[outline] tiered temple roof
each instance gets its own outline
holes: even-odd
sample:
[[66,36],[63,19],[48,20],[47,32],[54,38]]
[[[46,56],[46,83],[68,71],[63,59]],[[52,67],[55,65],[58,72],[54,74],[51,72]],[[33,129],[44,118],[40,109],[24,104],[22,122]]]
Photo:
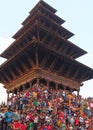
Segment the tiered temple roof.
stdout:
[[1,54],[2,57],[7,58],[7,61],[0,66],[0,82],[4,84],[5,88],[6,88],[10,90],[19,87],[19,86],[31,81],[35,78],[44,78],[44,79],[56,82],[58,84],[62,84],[65,86],[69,86],[69,87],[74,89],[79,90],[81,85],[85,81],[93,78],[93,69],[92,69],[85,65],[80,63],[81,62],[76,61],[76,57],[77,58],[87,53],[87,52],[82,49],[74,44],[70,41],[69,42],[69,38],[73,36],[74,34],[68,30],[63,27],[62,25],[65,21],[55,14],[56,13],[56,9],[55,9],[43,1],[42,0],[38,2],[38,3],[31,11],[28,16],[24,21],[22,24],[23,25],[21,29],[12,37],[16,40]]

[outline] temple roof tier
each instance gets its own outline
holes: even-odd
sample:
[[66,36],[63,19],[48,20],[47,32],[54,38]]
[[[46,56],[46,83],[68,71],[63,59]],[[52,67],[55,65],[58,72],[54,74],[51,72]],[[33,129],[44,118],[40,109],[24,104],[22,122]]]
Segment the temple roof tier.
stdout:
[[[55,20],[57,19],[57,21],[60,24],[64,23],[65,21],[62,18],[59,17],[55,14],[57,10],[52,7],[44,2],[44,1],[41,1],[30,11],[30,15],[25,19],[24,22],[21,24],[24,25],[27,24],[28,22],[30,22],[31,18],[37,12],[37,10],[43,10],[43,12],[45,12],[47,14],[50,15],[51,18],[55,19]],[[55,17],[54,17],[55,16]],[[54,18],[53,17],[54,17]],[[56,19],[55,18],[56,18]]]
[[[60,19],[57,15],[53,14],[52,15],[46,8],[47,12],[47,14],[44,9],[44,11],[40,10],[43,8],[39,7],[41,8],[35,12],[34,13],[33,15],[29,15],[28,17],[29,21],[25,23],[27,24],[23,25],[23,27],[12,37],[15,39],[16,39],[21,35],[19,34],[23,34],[21,33],[27,28],[25,27],[29,27],[29,24],[31,27],[33,23],[32,22],[32,21],[36,22],[34,21],[38,19],[43,19],[41,18],[48,20],[50,20],[51,23],[55,23],[56,25],[61,26],[59,23],[60,20],[58,19]],[[74,34],[72,33],[71,32],[67,30],[69,33]],[[64,30],[66,30],[65,27]],[[48,14],[50,13],[50,15]]]
[[31,19],[30,23],[27,24],[20,29],[13,37],[15,39],[17,39],[21,36],[19,35],[23,35],[21,34],[34,24],[35,21],[39,22],[37,23],[40,24],[38,23],[46,24],[48,26],[52,26],[50,27],[54,30],[58,30],[58,32],[61,36],[62,34],[62,38],[63,36],[66,40],[67,39],[73,36],[74,34],[62,26],[58,25],[56,22],[51,19],[50,19],[40,12],[36,12],[36,13],[33,17],[33,19]]
[[37,45],[37,41],[33,41],[31,45],[30,44],[30,43],[25,47],[18,53],[17,52],[16,56],[12,56],[11,59],[7,60],[5,63],[0,66],[0,81],[4,82],[4,79],[6,82],[10,82],[12,81],[31,70],[35,67],[37,66],[36,63],[36,47],[38,47],[38,67],[40,67],[47,71],[51,72],[52,73],[56,73],[56,75],[62,76],[74,80],[72,81],[82,82],[87,80],[93,78],[93,70],[90,68],[86,66],[75,60],[72,60],[66,57],[62,56],[55,51],[50,49],[50,47],[49,47],[44,44],[39,43],[39,41]]
[[[74,57],[74,59],[87,53],[87,52],[82,49],[74,44],[68,40],[67,40],[60,35],[61,34],[55,31],[52,30],[54,29],[47,27],[47,25],[39,23],[38,25],[38,23],[34,23],[33,26],[32,26],[21,35],[19,39],[15,40],[14,43],[9,46],[1,55],[3,57],[9,59],[11,56],[16,54],[21,48],[21,47],[26,46],[24,45],[28,43],[27,42],[31,41],[33,38],[34,36],[37,40],[38,38],[37,33],[38,33],[40,40],[44,42],[44,44],[48,43],[46,44],[51,47],[52,44],[52,48],[53,47],[61,53],[61,54],[73,59]],[[57,47],[54,47],[55,46]],[[64,54],[63,53],[64,51]]]

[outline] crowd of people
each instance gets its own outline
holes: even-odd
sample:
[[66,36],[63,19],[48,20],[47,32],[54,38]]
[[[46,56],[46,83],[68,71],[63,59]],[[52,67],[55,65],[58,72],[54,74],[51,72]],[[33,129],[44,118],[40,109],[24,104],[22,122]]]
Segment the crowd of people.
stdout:
[[3,102],[0,106],[0,130],[92,130],[93,128],[93,99],[91,98],[85,99],[81,96],[69,91],[61,89],[62,88],[57,89],[47,86],[43,84],[35,84],[30,88],[26,89],[16,94],[10,96],[8,100],[7,105],[4,103]]

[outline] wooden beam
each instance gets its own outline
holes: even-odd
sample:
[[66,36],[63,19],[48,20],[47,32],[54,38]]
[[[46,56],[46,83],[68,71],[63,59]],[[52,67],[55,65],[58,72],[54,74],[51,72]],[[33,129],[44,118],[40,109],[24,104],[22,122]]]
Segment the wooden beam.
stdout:
[[62,47],[58,50],[64,54],[62,55],[66,55],[66,53],[68,48],[65,46]]
[[41,41],[45,42],[47,38],[45,35],[42,40],[41,38]]
[[68,66],[66,75],[69,77],[72,71],[73,67],[73,63],[72,63],[69,65]]
[[10,72],[14,79],[16,79],[16,75],[13,73],[13,70],[10,70]]
[[26,72],[29,70],[29,69],[26,64],[25,61],[27,58],[25,55],[21,58],[20,57],[20,61],[18,61],[22,67],[23,67]]
[[63,70],[64,66],[64,63],[63,63],[57,72],[58,73],[59,73]]
[[29,63],[32,67],[35,67],[35,63],[34,62],[31,58],[30,55],[26,52],[25,51],[26,55],[26,58]]
[[4,74],[3,72],[3,76],[7,79],[7,81],[11,82],[11,80],[7,74],[6,73]]
[[21,65],[21,64],[18,60],[17,63],[14,63],[15,69],[18,73],[20,75],[22,75],[22,72],[18,66],[18,64]]
[[57,62],[57,58],[55,58],[51,64],[48,70],[49,71],[51,71]]
[[3,76],[3,73],[0,78],[1,82],[4,84],[5,83],[6,85],[7,82],[5,76]]
[[27,65],[23,63],[21,64],[25,71],[27,72],[29,70],[27,66],[25,66]]
[[74,75],[72,79],[75,80],[77,79],[79,72],[79,67],[76,72],[75,71]]
[[29,58],[31,57],[27,57],[27,59],[29,63],[32,67],[35,67],[35,65],[32,59]]
[[49,60],[50,54],[49,54],[45,56],[40,65],[40,66],[44,66],[47,62],[48,58]]

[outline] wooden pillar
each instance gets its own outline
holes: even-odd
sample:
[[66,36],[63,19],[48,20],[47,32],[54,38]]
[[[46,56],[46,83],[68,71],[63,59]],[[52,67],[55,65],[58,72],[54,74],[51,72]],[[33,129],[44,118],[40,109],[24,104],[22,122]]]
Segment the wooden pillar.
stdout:
[[80,104],[81,98],[81,96],[79,94],[80,90],[81,89],[77,90],[77,96]]
[[32,84],[31,80],[29,83],[30,87],[31,90]]
[[40,80],[41,79],[37,78],[36,86],[38,87],[40,84]]
[[79,98],[79,90],[77,90],[77,95]]
[[9,100],[9,92],[10,91],[6,90],[7,94],[7,103]]

